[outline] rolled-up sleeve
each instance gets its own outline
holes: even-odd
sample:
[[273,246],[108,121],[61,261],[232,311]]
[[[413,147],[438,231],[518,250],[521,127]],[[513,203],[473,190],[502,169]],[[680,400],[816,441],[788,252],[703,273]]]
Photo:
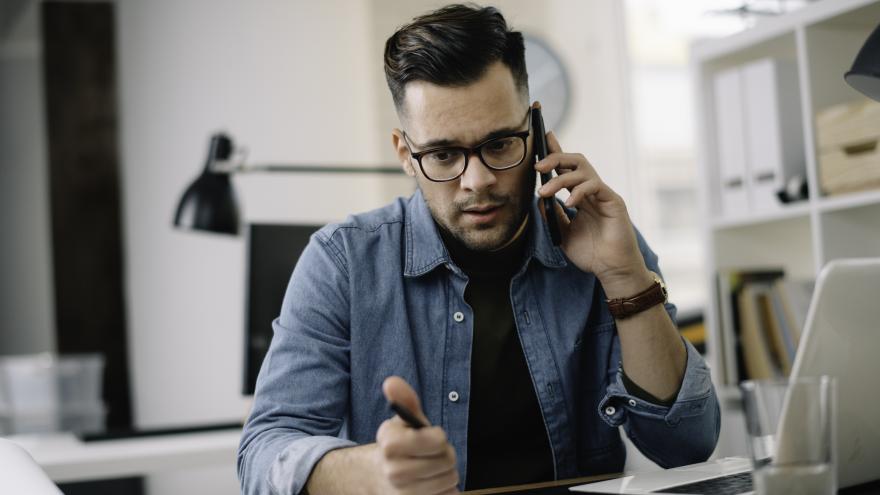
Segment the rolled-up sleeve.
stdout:
[[[702,357],[689,342],[684,341],[687,351],[687,366],[676,400],[669,406],[658,405],[644,400],[629,393],[623,382],[623,371],[618,359],[614,360],[616,368],[597,411],[601,418],[612,427],[623,426],[628,436],[644,455],[662,467],[667,468],[705,461],[714,450],[720,430],[720,409],[708,369]],[[619,344],[616,351],[619,357]]]
[[349,298],[347,269],[339,252],[320,231],[315,235],[300,257],[286,292],[280,315],[273,323],[274,335],[257,380],[253,409],[244,428],[237,459],[238,474],[243,494],[296,494],[302,491],[316,463],[330,450],[355,445],[352,441],[339,437],[349,405]]
[[[598,413],[604,422],[613,427],[622,426],[634,445],[647,457],[662,467],[667,468],[705,461],[713,452],[717,443],[721,422],[719,405],[709,369],[700,353],[688,342],[682,338],[687,350],[687,361],[684,375],[677,395],[673,403],[666,405],[657,404],[629,393],[624,383],[619,337],[614,335],[608,372],[608,384],[605,395],[599,402]],[[643,237],[637,232],[639,246],[649,269],[660,274],[658,257],[649,247]],[[667,303],[666,309],[674,323],[677,310],[673,304]]]

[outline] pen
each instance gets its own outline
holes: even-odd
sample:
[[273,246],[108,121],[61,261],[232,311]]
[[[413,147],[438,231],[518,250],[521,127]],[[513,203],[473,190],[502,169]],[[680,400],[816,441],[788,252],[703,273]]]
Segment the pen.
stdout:
[[399,416],[411,427],[415,429],[419,429],[427,426],[418,418],[411,412],[403,406],[394,402],[389,402],[390,408]]

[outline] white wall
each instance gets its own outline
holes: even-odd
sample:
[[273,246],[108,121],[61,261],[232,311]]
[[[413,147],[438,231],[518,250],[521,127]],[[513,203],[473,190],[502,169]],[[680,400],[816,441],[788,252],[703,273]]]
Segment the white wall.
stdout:
[[[202,167],[210,133],[223,128],[248,149],[250,163],[375,164],[379,162],[372,79],[364,77],[377,64],[367,56],[367,4],[363,1],[307,2],[222,0],[117,2],[117,18],[124,216],[130,349],[135,421],[139,427],[238,421],[247,415],[248,402],[242,395],[246,255],[244,238],[174,231],[170,223],[180,194]],[[235,178],[245,219],[255,221],[324,222],[342,219],[347,213],[377,207],[395,194],[408,194],[410,180],[327,176],[252,174]],[[233,458],[228,466],[150,476],[149,493],[237,493]]]
[[22,354],[51,351],[55,349],[54,329],[55,325],[47,161],[39,29],[38,3],[12,4],[23,9],[3,12],[10,17],[0,24],[9,31],[0,32],[0,240],[0,350],[0,354]]
[[[363,41],[366,37],[365,2],[170,1],[118,2],[118,33],[125,239],[127,263],[129,322],[136,423],[143,427],[243,419],[247,409],[241,393],[245,261],[244,238],[174,231],[170,224],[179,195],[201,168],[210,132],[223,128],[250,150],[250,161],[320,164],[377,163],[377,143],[372,100],[374,89],[363,76],[370,64]],[[341,218],[346,212],[373,207],[381,202],[375,187],[357,179],[267,175],[236,178],[246,219],[324,221]]]

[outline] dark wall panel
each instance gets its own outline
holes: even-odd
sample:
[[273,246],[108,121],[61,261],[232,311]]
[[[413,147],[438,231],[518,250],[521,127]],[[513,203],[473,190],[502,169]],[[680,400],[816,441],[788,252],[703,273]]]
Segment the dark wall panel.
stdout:
[[56,317],[57,346],[60,353],[99,352],[106,357],[104,397],[108,407],[108,428],[127,429],[132,425],[128,373],[121,223],[114,38],[114,6],[109,3],[44,2],[42,6],[42,25],[47,122]]

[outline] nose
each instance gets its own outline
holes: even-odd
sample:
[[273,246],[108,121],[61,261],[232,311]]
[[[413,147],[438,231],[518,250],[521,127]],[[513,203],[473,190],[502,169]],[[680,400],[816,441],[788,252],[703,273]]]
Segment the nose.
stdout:
[[472,152],[468,157],[468,163],[465,172],[460,178],[460,187],[465,190],[472,191],[479,191],[484,190],[492,186],[496,183],[497,179],[493,170],[489,169],[482,161],[477,152]]

